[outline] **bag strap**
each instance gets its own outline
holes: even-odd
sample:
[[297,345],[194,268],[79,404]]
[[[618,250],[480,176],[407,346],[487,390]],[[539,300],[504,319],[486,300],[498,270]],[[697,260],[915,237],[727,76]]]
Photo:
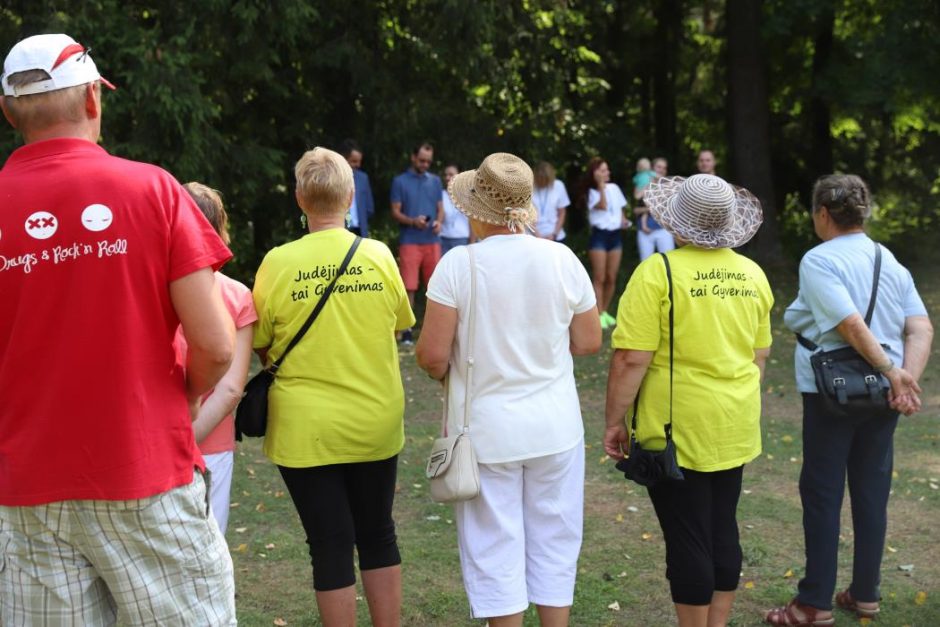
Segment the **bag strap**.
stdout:
[[673,386],[674,364],[674,313],[673,284],[670,265],[667,257],[665,253],[659,253],[664,261],[666,272],[668,285],[669,309],[669,367],[670,371],[669,378],[669,421],[665,428],[666,439],[671,441],[672,435],[673,409]]
[[[875,248],[875,253],[873,275],[873,280],[869,303],[864,320],[867,327],[870,327],[871,322],[878,294],[882,255],[880,243],[874,242]],[[821,347],[800,334],[796,333],[797,342],[802,346],[807,349],[814,352]]]
[[[465,395],[464,414],[462,428],[462,432],[469,433],[472,374],[474,362],[473,355],[473,350],[475,331],[476,268],[472,245],[466,245],[470,263],[470,304],[468,308],[468,344],[467,371]],[[449,372],[445,374],[444,387],[444,402],[441,425],[441,434],[446,438],[449,401],[449,389],[450,381]]]
[[475,337],[476,281],[476,270],[475,259],[472,245],[466,245],[467,250],[470,262],[470,303],[468,311],[469,319],[467,361],[467,371],[465,393],[464,415],[462,431],[465,433],[469,432],[470,409],[471,399],[471,392],[473,377],[474,359],[473,354]]
[[339,277],[344,274],[350,262],[361,242],[362,238],[357,235],[333,278],[316,304],[314,308],[303,325],[298,331],[278,359],[267,369],[272,375],[276,374],[288,353],[295,347],[312,325],[322,310],[333,291],[336,283]]
[[[665,267],[668,287],[669,309],[669,366],[670,370],[669,383],[669,421],[664,427],[667,442],[672,439],[673,403],[674,355],[674,311],[673,284],[670,265],[667,257],[665,253],[657,253],[662,257]],[[637,415],[640,396],[640,392],[638,391],[633,404],[633,413],[631,423],[631,440],[635,440],[637,424]]]

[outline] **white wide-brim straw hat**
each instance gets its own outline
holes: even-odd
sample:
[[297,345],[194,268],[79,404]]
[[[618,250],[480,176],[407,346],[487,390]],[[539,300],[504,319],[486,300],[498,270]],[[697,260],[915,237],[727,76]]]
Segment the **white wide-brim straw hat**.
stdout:
[[468,217],[487,223],[507,227],[512,231],[530,229],[536,222],[538,213],[531,201],[533,186],[533,174],[531,168],[521,159],[509,153],[494,153],[485,158],[477,169],[462,172],[453,178],[448,187],[448,192],[455,206]]
[[763,219],[760,201],[751,193],[744,188],[733,186],[715,175],[699,174],[689,177],[664,177],[650,184],[644,194],[644,200],[653,218],[668,231],[678,238],[703,248],[735,248],[748,242],[758,230]]

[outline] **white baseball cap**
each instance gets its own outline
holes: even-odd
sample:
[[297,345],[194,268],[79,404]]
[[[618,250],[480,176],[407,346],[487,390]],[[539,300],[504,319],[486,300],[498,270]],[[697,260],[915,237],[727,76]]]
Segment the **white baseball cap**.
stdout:
[[[11,49],[4,62],[2,79],[3,95],[15,97],[53,91],[80,85],[99,80],[110,89],[115,89],[114,85],[99,75],[95,64],[88,54],[90,50],[86,48],[67,35],[63,34],[44,34],[29,37],[19,42]],[[30,70],[43,70],[49,74],[49,79],[15,87],[8,84],[7,78],[9,75]]]

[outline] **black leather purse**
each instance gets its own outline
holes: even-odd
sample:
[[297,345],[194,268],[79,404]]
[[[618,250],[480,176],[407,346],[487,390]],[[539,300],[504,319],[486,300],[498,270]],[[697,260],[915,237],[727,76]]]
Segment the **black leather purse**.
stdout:
[[243,435],[250,437],[263,437],[266,432],[268,412],[268,393],[278,371],[287,355],[307,332],[317,318],[330,296],[339,277],[344,274],[361,241],[361,237],[357,236],[349,249],[336,274],[318,301],[302,327],[298,331],[279,358],[269,367],[260,371],[248,381],[245,387],[245,394],[238,406],[235,415],[235,429],[236,439],[240,441]]
[[[797,333],[797,342],[813,352],[810,359],[818,392],[828,412],[836,416],[869,415],[873,412],[889,411],[888,395],[890,384],[885,376],[876,370],[851,346],[822,352],[819,346]],[[868,309],[865,316],[865,326],[870,326],[877,296],[881,264],[881,246],[876,243],[873,283]],[[882,345],[887,351],[888,346]]]
[[669,310],[669,365],[670,369],[669,388],[669,421],[664,427],[666,443],[664,450],[655,451],[642,448],[636,439],[637,421],[637,410],[639,403],[639,392],[634,400],[631,427],[631,435],[628,456],[618,462],[615,467],[623,473],[626,479],[631,480],[642,486],[651,487],[665,480],[684,480],[684,476],[678,464],[675,444],[672,437],[673,383],[674,359],[674,318],[673,287],[670,266],[666,254],[659,253],[663,259],[666,270],[670,305]]

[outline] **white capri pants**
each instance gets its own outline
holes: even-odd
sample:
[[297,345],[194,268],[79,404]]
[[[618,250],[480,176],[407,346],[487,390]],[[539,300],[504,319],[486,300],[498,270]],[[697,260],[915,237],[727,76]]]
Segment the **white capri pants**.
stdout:
[[578,558],[582,540],[584,480],[584,447],[582,439],[574,448],[556,454],[508,463],[480,464],[481,493],[476,499],[455,504],[455,515],[463,580],[474,618],[486,618],[516,614],[525,610],[531,603],[552,607],[566,607],[572,605]]
[[234,451],[225,451],[220,453],[203,455],[204,459],[211,478],[210,483],[210,511],[216,520],[223,535],[225,535],[230,511],[230,493],[233,473]]
[[640,230],[637,236],[637,243],[640,262],[651,256],[655,252],[667,252],[675,249],[675,242],[673,236],[663,228],[659,228],[647,234]]

